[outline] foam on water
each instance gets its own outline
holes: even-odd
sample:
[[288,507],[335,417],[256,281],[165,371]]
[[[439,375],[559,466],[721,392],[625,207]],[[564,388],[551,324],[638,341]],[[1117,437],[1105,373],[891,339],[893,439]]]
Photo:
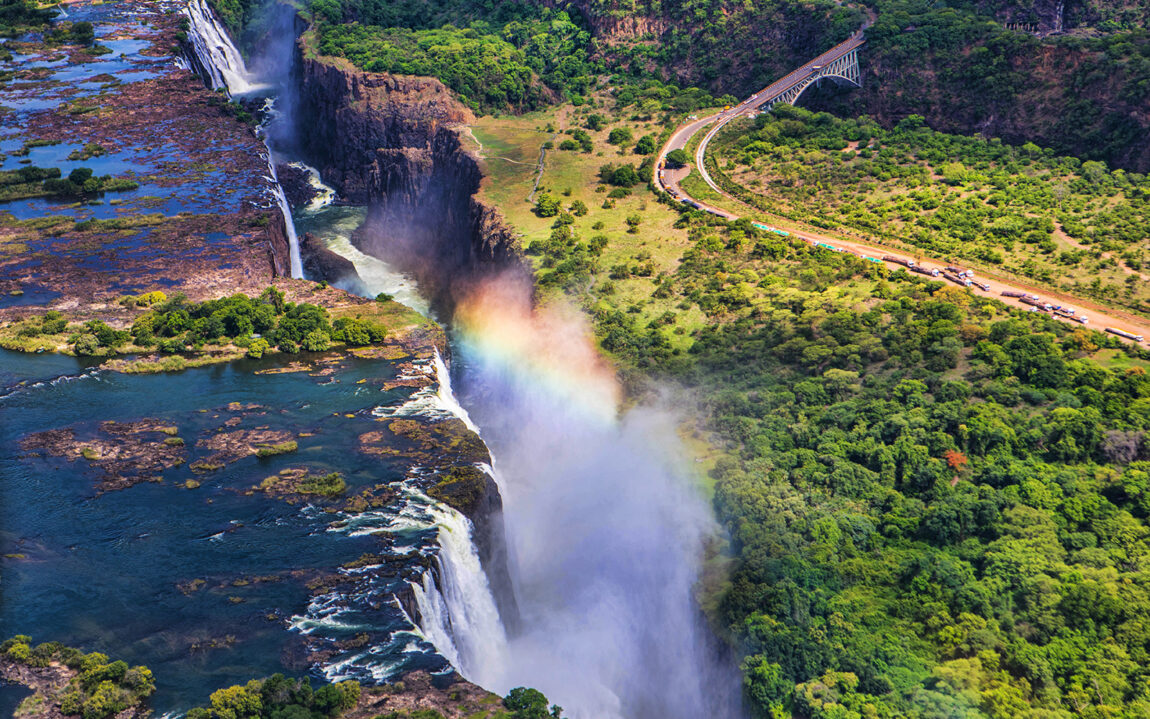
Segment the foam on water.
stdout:
[[301,161],[295,161],[287,164],[292,167],[306,172],[308,176],[308,182],[315,192],[315,197],[308,203],[304,209],[311,212],[316,212],[332,204],[336,195],[335,189],[323,182],[319,170]]

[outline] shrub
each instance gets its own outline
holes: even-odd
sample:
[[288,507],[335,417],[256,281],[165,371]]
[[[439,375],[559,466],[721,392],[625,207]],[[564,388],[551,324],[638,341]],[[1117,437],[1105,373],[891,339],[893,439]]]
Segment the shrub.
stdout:
[[629,144],[633,138],[633,132],[628,128],[622,127],[618,127],[611,130],[608,136],[608,142],[613,145],[622,146]]
[[655,136],[651,134],[647,134],[640,138],[634,147],[633,152],[640,155],[649,155],[654,153],[657,149]]
[[73,345],[73,349],[76,354],[82,356],[94,356],[99,352],[100,344],[95,335],[89,334],[81,334],[76,340]]
[[250,358],[258,359],[263,357],[264,353],[270,349],[269,343],[264,338],[258,338],[251,340],[245,355]]
[[548,192],[541,192],[538,197],[534,209],[535,214],[540,217],[552,217],[558,215],[561,209],[561,205],[560,201]]
[[301,343],[303,349],[310,352],[319,352],[329,350],[331,337],[326,333],[318,329],[315,329],[306,334]]
[[676,149],[669,152],[666,156],[666,162],[668,166],[676,168],[686,167],[690,163],[690,158],[686,151],[681,149]]
[[262,458],[284,454],[296,451],[298,448],[298,443],[293,440],[271,445],[260,446],[257,450],[257,456]]
[[298,492],[306,494],[318,494],[324,496],[333,497],[343,493],[348,488],[340,472],[333,472],[326,475],[315,475],[309,476],[298,486]]

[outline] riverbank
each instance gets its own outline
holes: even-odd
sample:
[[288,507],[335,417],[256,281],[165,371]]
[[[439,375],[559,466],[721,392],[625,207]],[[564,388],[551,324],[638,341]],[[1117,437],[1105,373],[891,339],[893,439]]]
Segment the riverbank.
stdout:
[[[307,280],[291,279],[290,234],[264,146],[246,109],[205,88],[175,53],[189,26],[174,3],[78,4],[58,26],[90,20],[100,53],[27,36],[14,43],[13,81],[0,88],[17,124],[0,146],[6,165],[50,168],[66,179],[81,168],[137,182],[137,191],[104,194],[85,190],[66,203],[40,197],[1,204],[0,342],[28,353],[4,353],[0,402],[18,418],[0,432],[7,462],[0,497],[5,594],[0,623],[10,633],[29,630],[86,647],[110,648],[156,668],[160,686],[153,705],[160,711],[184,711],[218,687],[279,671],[377,683],[417,671],[444,691],[460,678],[419,630],[444,603],[448,580],[486,581],[471,537],[492,547],[499,539],[500,494],[488,472],[491,456],[450,395],[444,332],[435,322],[385,297],[369,299]],[[239,303],[247,320],[275,322],[261,332],[224,306]],[[372,707],[409,705],[377,698]],[[346,271],[328,256],[324,266]]]

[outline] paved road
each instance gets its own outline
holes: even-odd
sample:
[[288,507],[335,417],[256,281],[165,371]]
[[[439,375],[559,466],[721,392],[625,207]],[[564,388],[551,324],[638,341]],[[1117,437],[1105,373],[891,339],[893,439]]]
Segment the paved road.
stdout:
[[[660,151],[657,162],[656,185],[676,199],[692,203],[699,209],[734,221],[741,216],[725,208],[693,198],[679,185],[691,172],[691,167],[669,168],[665,166],[665,156],[672,150],[685,149],[695,135],[704,128],[711,126],[695,152],[695,166],[706,183],[718,194],[728,200],[728,207],[744,207],[740,201],[724,192],[712,180],[704,168],[703,157],[709,140],[726,124],[735,118],[753,112],[809,75],[813,66],[828,64],[865,43],[863,26],[855,35],[733,107],[701,118],[692,117],[675,131]],[[1078,316],[1088,316],[1087,327],[1100,330],[1107,326],[1137,335],[1150,337],[1150,322],[1108,310],[1093,303],[1075,299],[1073,304]],[[807,231],[793,231],[788,234],[814,244],[830,245],[835,249],[866,257],[881,259],[885,254],[910,259],[906,252],[899,252]],[[1040,288],[993,277],[980,276],[975,279],[989,288],[971,287],[972,291],[995,295],[1003,301],[1029,309],[1021,300],[1002,296],[1002,292],[1022,292],[1041,296]],[[919,258],[917,264],[942,269],[945,263],[927,258]],[[1068,305],[1065,300],[1046,299],[1049,303]],[[898,263],[882,262],[892,269],[900,268]]]

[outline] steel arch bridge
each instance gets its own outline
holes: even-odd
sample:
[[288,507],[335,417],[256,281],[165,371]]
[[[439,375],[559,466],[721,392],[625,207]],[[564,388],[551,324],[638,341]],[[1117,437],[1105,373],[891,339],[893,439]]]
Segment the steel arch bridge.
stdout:
[[830,79],[839,84],[861,88],[861,79],[858,61],[858,48],[857,46],[825,65],[811,67],[809,73],[773,97],[767,97],[759,109],[768,110],[778,104],[794,105],[806,90],[821,80]]

